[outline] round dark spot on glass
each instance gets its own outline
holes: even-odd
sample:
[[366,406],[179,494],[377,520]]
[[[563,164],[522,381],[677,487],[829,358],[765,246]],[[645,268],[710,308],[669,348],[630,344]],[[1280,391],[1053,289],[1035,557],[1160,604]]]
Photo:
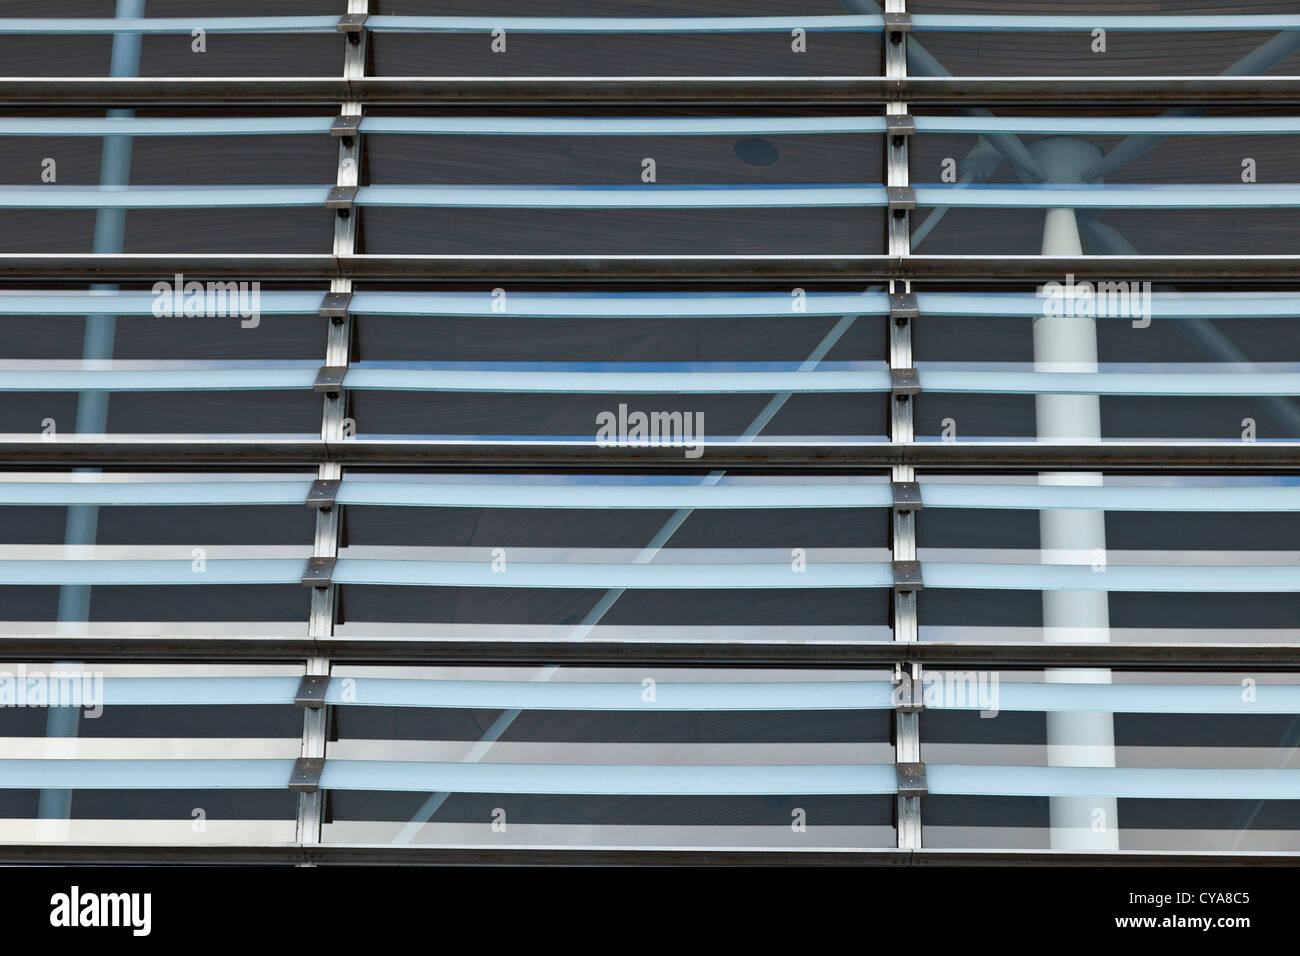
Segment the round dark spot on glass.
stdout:
[[737,141],[734,148],[736,155],[746,164],[758,166],[769,166],[776,162],[778,155],[778,151],[772,143],[765,139],[757,137],[749,137]]

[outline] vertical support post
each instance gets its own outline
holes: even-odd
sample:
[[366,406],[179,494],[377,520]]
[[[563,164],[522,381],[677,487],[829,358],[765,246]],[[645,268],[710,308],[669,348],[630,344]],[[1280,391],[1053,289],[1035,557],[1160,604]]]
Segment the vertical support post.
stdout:
[[[303,844],[320,843],[327,793],[318,790],[299,794],[297,841]],[[325,758],[330,716],[329,706],[305,709],[301,757]],[[342,506],[336,502],[328,511],[318,511],[313,556],[337,558],[342,528]],[[327,588],[312,588],[309,627],[311,637],[332,636],[336,609],[336,584],[331,583]],[[349,366],[353,316],[347,313],[328,319],[326,366]],[[345,439],[348,393],[342,388],[332,397],[328,393],[323,399],[321,437],[327,441],[340,441]],[[359,129],[354,135],[340,139],[336,186],[355,186],[359,184],[362,137]],[[365,75],[368,32],[364,29],[345,38],[344,78],[358,78]],[[358,215],[335,216],[333,254],[352,254],[357,246]],[[328,676],[332,665],[327,655],[313,655],[306,663],[306,674]],[[341,466],[336,462],[325,462],[319,466],[318,479],[341,479]],[[351,294],[353,281],[347,278],[332,278],[329,293]],[[347,14],[368,14],[368,0],[348,0]],[[361,116],[362,103],[351,101],[342,104],[342,116]]]
[[[896,763],[920,763],[920,715],[915,710],[894,710]],[[898,796],[896,811],[897,847],[904,849],[921,848],[921,797]],[[918,640],[917,591],[894,588],[892,595],[894,638],[897,642]],[[910,185],[908,136],[886,132],[886,187],[906,187]],[[891,370],[912,369],[912,318],[892,317],[889,322],[889,357]],[[892,511],[892,556],[895,561],[916,561],[915,511]],[[914,436],[913,397],[902,393],[890,396],[891,442],[911,442]],[[900,209],[887,211],[888,253],[894,257],[911,254],[910,212]],[[886,32],[884,39],[885,75],[891,78],[907,77],[907,34]],[[895,669],[895,678],[908,680],[913,689],[921,687],[920,666],[899,661]],[[892,482],[915,482],[915,468],[907,464],[892,468]],[[906,0],[886,0],[884,13],[906,14]],[[886,104],[886,115],[907,115],[909,106],[900,100]],[[911,291],[910,282],[899,288],[893,281],[888,288],[891,293]]]
[[[1119,844],[1117,801],[1114,797],[1054,797],[1050,799],[1050,841],[1053,850],[1118,850]],[[1046,563],[1089,564],[1099,573],[1104,573],[1106,558],[1105,512],[1086,510],[1048,510],[1039,512],[1041,559]],[[1051,766],[1115,766],[1113,714],[1107,713],[1071,713],[1046,714],[1047,763]],[[1064,315],[1039,316],[1033,323],[1034,358],[1036,370],[1094,372],[1099,368],[1095,318],[1066,309]],[[1046,642],[1109,642],[1108,594],[1106,590],[1043,591],[1043,637]],[[1040,441],[1071,440],[1090,442],[1101,440],[1100,399],[1094,395],[1036,395],[1037,434]],[[1098,159],[1098,148],[1085,141],[1057,137],[1033,144],[1031,148],[1053,182],[1080,182],[1083,171]],[[1046,211],[1042,250],[1044,256],[1082,256],[1082,245],[1074,209],[1050,209]],[[1046,669],[1046,683],[1110,683],[1111,677],[1108,669]],[[1039,484],[1102,485],[1102,473],[1040,473]]]

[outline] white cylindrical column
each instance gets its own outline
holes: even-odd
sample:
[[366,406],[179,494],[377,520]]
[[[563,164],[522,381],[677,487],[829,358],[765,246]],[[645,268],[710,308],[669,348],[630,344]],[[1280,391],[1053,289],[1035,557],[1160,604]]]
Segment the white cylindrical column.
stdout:
[[[1044,563],[1084,564],[1104,575],[1106,566],[1105,512],[1085,510],[1049,510],[1039,512],[1041,557]],[[1041,371],[1097,372],[1098,365],[1096,319],[1091,315],[1076,315],[1066,307],[1064,315],[1044,315],[1033,321],[1034,367]],[[1048,765],[1055,766],[1115,766],[1113,714],[1107,713],[1048,713],[1046,719]],[[1116,798],[1061,796],[1050,800],[1051,847],[1062,850],[1113,850],[1119,847]],[[1043,591],[1043,636],[1046,641],[1100,642],[1109,640],[1108,594],[1105,590]],[[1095,441],[1101,439],[1100,400],[1096,395],[1041,395],[1036,397],[1037,434],[1040,441],[1066,440]],[[1031,149],[1053,182],[1079,182],[1081,171],[1099,158],[1100,150],[1085,141],[1057,138],[1036,142]],[[1081,256],[1082,247],[1074,209],[1051,209],[1046,212],[1042,248],[1044,256]],[[1068,683],[1110,683],[1109,669],[1079,669],[1046,670],[1045,681]],[[1038,476],[1041,484],[1102,484],[1101,473],[1045,473]]]

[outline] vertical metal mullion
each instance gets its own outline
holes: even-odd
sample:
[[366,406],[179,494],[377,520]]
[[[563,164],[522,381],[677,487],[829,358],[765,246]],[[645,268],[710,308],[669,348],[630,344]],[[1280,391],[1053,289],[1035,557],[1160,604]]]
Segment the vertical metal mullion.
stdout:
[[[300,793],[296,838],[299,843],[320,843],[325,795],[324,791]],[[325,758],[330,717],[329,706],[305,709],[301,756]],[[336,607],[336,585],[331,583],[327,588],[312,588],[309,633],[313,638],[332,636]],[[318,511],[313,556],[337,558],[342,524],[341,505],[336,503],[329,511]],[[352,319],[350,314],[329,321],[325,366],[347,366],[350,362]],[[325,440],[343,440],[348,406],[348,391],[341,388],[335,397],[323,397],[321,436]],[[362,138],[359,129],[352,137],[340,139],[337,186],[358,186]],[[358,216],[355,210],[350,216],[335,216],[333,254],[352,254],[356,248]],[[354,42],[345,43],[344,78],[358,78],[365,74],[368,33],[363,30]],[[326,655],[314,655],[306,662],[307,675],[329,675],[332,664]],[[341,466],[336,462],[325,462],[319,466],[319,479],[341,479]],[[330,293],[351,293],[353,280],[346,278],[331,279]],[[348,0],[347,14],[368,14],[368,0]],[[362,115],[362,104],[355,100],[342,104],[341,115]]]
[[[897,709],[894,716],[896,763],[920,763],[919,712]],[[897,797],[897,847],[904,849],[921,848],[921,818],[920,797]],[[917,591],[895,589],[892,598],[895,641],[917,641]],[[886,134],[886,186],[897,187],[910,186],[908,137]],[[916,561],[915,511],[892,511],[892,556],[895,561]],[[913,368],[911,319],[890,319],[889,324],[889,354],[891,370]],[[914,436],[914,401],[909,395],[890,395],[891,441],[910,442]],[[891,256],[910,255],[911,214],[903,209],[901,215],[887,214],[888,250]],[[907,34],[898,44],[885,35],[885,75],[893,79],[907,76]],[[920,665],[899,661],[895,666],[896,678],[910,680],[913,690],[921,686]],[[893,466],[891,478],[896,482],[914,482],[916,469],[909,465]],[[906,13],[906,0],[885,0],[885,13]],[[894,101],[886,104],[886,114],[901,115],[909,112],[906,102]],[[890,292],[911,292],[910,282],[899,288],[891,281]]]

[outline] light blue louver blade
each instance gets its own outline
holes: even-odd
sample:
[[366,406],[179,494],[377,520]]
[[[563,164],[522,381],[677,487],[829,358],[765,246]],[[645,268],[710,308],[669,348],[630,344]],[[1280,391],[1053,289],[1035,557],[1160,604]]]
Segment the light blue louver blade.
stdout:
[[[540,370],[382,367],[350,367],[344,383],[347,388],[362,390],[480,393],[596,394],[746,394],[801,393],[881,393],[891,391],[889,372],[879,369],[804,371],[773,370],[719,371],[693,368],[679,371],[587,371],[573,368]],[[1042,372],[924,369],[918,375],[923,392],[966,394],[1088,394],[1171,397],[1186,396],[1290,396],[1300,394],[1300,372]],[[143,368],[0,368],[0,392],[301,390],[312,388],[318,369],[313,366],[250,368],[243,364],[196,363],[201,367]]]
[[[877,482],[752,485],[606,484],[579,481],[571,485],[496,483],[451,484],[442,482],[379,481],[348,477],[342,482],[336,500],[346,505],[478,508],[680,509],[724,509],[853,508],[886,507],[893,503],[889,486]],[[105,506],[168,505],[303,505],[311,486],[310,479],[292,481],[0,481],[0,506],[91,504]]]
[[[893,569],[888,563],[810,562],[802,573],[785,564],[718,564],[510,563],[504,572],[493,570],[490,561],[474,562],[345,558],[338,560],[333,576],[335,583],[403,586],[528,588],[663,589],[873,588],[894,586]],[[926,588],[1061,590],[1105,590],[1119,592],[1226,593],[1292,593],[1300,591],[1300,566],[1138,566],[1110,565],[1103,571],[1082,565],[1057,565],[921,562]],[[0,585],[191,585],[300,583],[304,560],[270,559],[208,559],[201,571],[188,560],[0,560]]]
[[793,29],[800,28],[810,31],[845,32],[881,32],[884,19],[878,15],[835,15],[796,17],[780,16],[708,17],[459,17],[399,15],[382,14],[370,16],[366,27],[376,32],[463,33],[490,33],[496,29],[525,34],[560,33],[748,33],[773,32],[789,34]]
[[673,186],[654,184],[624,185],[502,185],[480,186],[442,185],[374,185],[360,187],[355,198],[356,205],[385,207],[554,209],[674,209],[697,208],[716,209],[858,207],[883,207],[889,205],[885,186],[797,185],[709,185]]
[[884,563],[809,563],[804,572],[795,572],[789,564],[578,564],[509,562],[503,571],[494,571],[490,562],[466,562],[340,558],[332,576],[336,583],[407,586],[524,588],[661,589],[867,588],[893,586],[892,567]]
[[108,789],[119,790],[214,789],[218,790],[249,789],[268,790],[287,789],[294,761],[283,759],[116,759],[47,758],[43,759],[0,759],[0,789]]
[[[331,684],[326,702],[339,705],[491,709],[627,711],[731,711],[893,709],[895,685],[885,682],[677,683],[656,681],[654,702],[646,702],[642,683],[571,683],[515,681],[394,680],[356,677],[346,690],[338,680]],[[1244,700],[1240,684],[1199,685],[991,683],[986,680],[978,683],[943,683],[928,694],[919,686],[914,692],[930,709],[987,710],[1014,712],[1088,712],[1188,714],[1300,714],[1300,685],[1256,685],[1253,700]]]
[[947,483],[922,480],[922,502],[926,508],[1016,509],[1023,510],[1088,509],[1115,511],[1163,512],[1300,512],[1300,484],[1273,487],[1252,485],[1206,487],[1172,486],[1139,487],[1135,486],[997,485]]
[[209,33],[336,33],[338,16],[221,17],[197,15],[189,18],[173,17],[147,18],[77,17],[20,18],[0,17],[0,35],[74,34],[79,35],[128,34],[189,34],[199,26]]
[[[881,15],[702,17],[451,17],[395,15],[371,15],[365,27],[374,32],[459,33],[489,33],[497,28],[516,33],[788,33],[794,29],[837,32],[881,32],[884,27]],[[912,29],[919,32],[1084,32],[1099,28],[1112,31],[1165,32],[1217,32],[1300,30],[1300,16],[1287,14],[1126,16],[1120,15],[1061,16],[913,14]],[[202,17],[190,18],[98,18],[88,17],[0,18],[0,35],[141,33],[146,34],[189,33],[198,25],[210,33],[335,33],[338,17]]]
[[[351,367],[346,375],[345,386],[355,389],[455,392],[586,394],[674,393],[691,394],[889,392],[890,376],[883,370],[827,371],[534,371]],[[0,368],[0,392],[301,390],[312,388],[319,370],[316,366],[252,368],[232,364],[212,368],[215,363],[197,363],[202,367],[79,369]]]
[[1089,565],[1057,565],[982,563],[946,563],[922,562],[924,581],[926,588],[1013,590],[1101,590],[1119,592],[1218,593],[1300,593],[1300,562],[1292,566],[1147,566],[1109,565],[1097,571]]
[[[889,314],[888,297],[882,293],[847,294],[807,292],[800,297],[787,293],[560,293],[528,292],[510,293],[503,303],[488,293],[424,292],[357,292],[352,296],[351,313],[414,316],[482,316],[651,318],[724,317],[882,315]],[[87,315],[109,310],[118,315],[152,316],[161,297],[142,292],[17,292],[0,290],[0,315]],[[264,315],[287,314],[315,315],[321,304],[321,293],[273,291],[258,288],[259,312]],[[253,286],[247,283],[243,295],[250,298]],[[183,311],[185,301],[183,292],[178,311]],[[174,276],[166,280],[174,287]]]
[[1267,135],[1300,133],[1300,116],[1223,117],[1139,116],[1046,117],[1036,116],[916,116],[913,120],[918,133],[987,135],[1224,135]]
[[1071,767],[927,765],[926,773],[929,792],[933,794],[998,796],[1110,796],[1125,799],[1201,799],[1288,800],[1300,799],[1300,770]]
[[912,693],[923,700],[927,709],[990,710],[1013,712],[1088,712],[1166,714],[1300,714],[1300,686],[1256,684],[1252,689],[1252,699],[1246,699],[1241,684],[1199,685],[1020,683],[1004,681],[993,683],[986,679],[982,682],[937,683],[926,696],[924,687],[918,686]]
[[[351,313],[408,316],[469,316],[653,318],[722,317],[888,315],[888,298],[884,293],[806,293],[798,300],[789,293],[510,293],[504,302],[495,301],[488,292],[354,292]],[[1300,293],[1222,292],[1171,293],[1153,292],[1148,300],[1153,318],[1300,318]],[[0,290],[0,315],[87,315],[110,310],[113,314],[151,316],[157,297],[146,292],[19,292]],[[917,293],[922,315],[1035,317],[1044,314],[1045,297],[1032,293]],[[263,315],[286,314],[314,315],[322,300],[319,293],[259,290],[259,310]],[[1128,321],[1127,315],[1108,316]],[[1103,307],[1098,317],[1108,318]]]
[[134,136],[281,135],[310,134],[329,135],[333,117],[247,117],[178,117],[156,118],[123,117],[93,118],[25,117],[0,117],[0,136],[40,136],[75,137]]
[[265,368],[227,367],[223,368],[198,368],[148,369],[144,368],[27,370],[19,369],[0,369],[0,392],[119,391],[224,391],[247,390],[298,390],[311,389],[318,371],[316,367],[292,368]]
[[303,505],[313,482],[305,479],[297,481],[116,481],[72,481],[20,482],[0,481],[0,506],[50,506],[95,505],[103,506],[206,505]]
[[1014,186],[990,185],[944,185],[932,184],[915,186],[916,203],[921,207],[972,208],[1092,208],[1117,209],[1260,209],[1300,207],[1300,185],[1235,184],[1170,185],[1166,184],[1116,185],[1102,184],[1054,185],[1029,184]]
[[[365,791],[637,795],[746,795],[891,794],[897,791],[894,765],[579,765],[327,760],[321,776],[322,789]],[[1125,799],[1217,799],[1300,800],[1300,770],[989,766],[931,765],[926,766],[929,793],[947,795],[1022,796],[1115,796]],[[195,759],[0,759],[0,789],[286,789],[294,763],[284,759],[211,760]]]
[[[1137,294],[1142,305],[1149,303],[1152,318],[1251,318],[1300,317],[1300,294],[1244,292],[1219,293],[1207,292],[1178,293],[1152,292],[1148,301],[1143,283],[1116,283],[1116,296],[1093,308],[1097,318],[1118,318],[1131,321],[1131,300],[1122,297]],[[957,293],[917,292],[920,314],[966,316],[1012,316],[1037,317],[1045,314],[1050,294],[1024,293]],[[1082,314],[1090,314],[1076,294],[1073,309]],[[1062,297],[1056,301],[1068,306],[1070,299]],[[1063,296],[1068,286],[1060,282]]]
[[795,766],[697,765],[565,765],[481,763],[430,763],[407,761],[328,760],[321,776],[322,789],[364,791],[635,795],[729,795],[890,794],[896,792],[896,773],[893,765],[799,765]]
[[[349,477],[341,484],[337,499],[340,504],[468,508],[689,509],[773,508],[863,508],[888,507],[893,503],[889,484],[848,483],[724,485],[598,484],[579,482],[571,485],[496,483],[461,484],[370,481]],[[0,497],[6,488],[0,482]]]
[[[331,681],[325,700],[329,705],[453,709],[712,712],[859,710],[894,709],[895,685],[887,681],[691,682],[657,681],[653,700],[648,700],[641,682],[559,682],[370,678]],[[1094,712],[1170,714],[1300,714],[1300,685],[1258,684],[1247,701],[1240,685],[1058,684],[978,681],[973,671],[969,680],[946,681],[914,691],[930,710],[995,710],[999,712]],[[293,705],[300,680],[296,677],[171,677],[82,678],[69,692],[74,703],[94,703],[91,694],[105,706]],[[3,688],[11,700],[17,688]]]
[[[788,32],[796,28],[819,31],[882,32],[884,19],[877,15],[782,17],[687,17],[683,18],[549,17],[511,17],[499,18],[378,15],[370,17],[367,26],[378,32],[453,32],[488,33],[497,28],[516,33],[612,33]],[[1300,29],[1300,16],[1283,14],[1178,16],[1060,16],[912,14],[912,30],[924,32],[1024,31],[1031,32],[1090,32],[1097,27],[1117,31],[1183,32],[1188,31],[1272,31]]]
[[1300,29],[1300,15],[1288,14],[1228,15],[1121,15],[1101,14],[1082,16],[969,14],[946,14],[915,14],[911,16],[913,30],[924,32],[974,32],[979,31],[1002,32],[1081,32],[1088,36],[1095,29],[1124,32],[1211,32],[1278,31]]
[[918,374],[922,391],[959,394],[1073,394],[1151,396],[1285,396],[1300,395],[1300,373],[1165,372],[1109,372],[971,371],[922,368]]
[[[815,681],[720,683],[657,681],[654,701],[647,701],[643,683],[428,680],[420,679],[354,678],[332,681],[325,702],[332,705],[459,709],[464,708],[611,711],[773,711],[891,709],[893,685],[888,682]],[[298,677],[107,677],[91,683],[82,682],[81,690],[97,693],[104,706],[224,705],[293,705],[299,685]]]
[[[748,484],[744,485],[606,484],[576,480],[573,484],[473,483],[382,481],[349,477],[341,485],[336,500],[344,505],[530,509],[747,509],[872,508],[892,505],[891,487],[883,483]],[[1280,513],[1300,511],[1300,485],[1151,486],[1092,486],[952,483],[922,480],[922,501],[926,508],[1043,510],[1066,509],[1154,512],[1243,512]],[[304,502],[312,482],[303,479],[266,481],[0,481],[0,506],[96,504],[106,506],[165,505],[298,505]]]
[[356,677],[346,691],[340,680],[332,681],[325,700],[331,704],[367,706],[499,709],[623,711],[775,711],[893,709],[893,685],[886,681],[864,682],[812,681],[808,682],[700,683],[656,681],[653,701],[646,701],[643,683],[425,680],[394,680]]
[[118,560],[102,559],[80,560],[10,560],[0,560],[0,585],[40,586],[51,585],[199,585],[300,584],[305,562],[301,559],[209,559],[199,564],[198,560]]
[[142,186],[120,187],[78,186],[48,186],[40,187],[6,186],[0,189],[0,209],[170,209],[263,208],[325,206],[330,188],[325,186],[274,186],[252,185],[228,186]]
[[293,705],[300,681],[298,677],[110,677],[102,678],[102,703],[105,707],[130,706]]
[[[454,134],[532,136],[640,136],[711,135],[719,136],[872,133],[883,133],[886,128],[884,117],[692,117],[682,118],[660,117],[405,117],[365,116],[359,129],[365,134]],[[4,132],[4,120],[0,120],[0,135]]]
[[881,370],[842,371],[781,371],[719,372],[705,371],[658,372],[516,371],[372,368],[350,368],[345,382],[348,388],[427,391],[591,394],[654,393],[699,394],[854,392],[889,392],[890,386],[889,372]]
[[[0,315],[79,316],[109,313],[119,316],[140,316],[166,318],[173,307],[169,296],[175,286],[175,277],[167,277],[168,287],[162,295],[144,292],[109,291],[56,293],[46,292],[15,292],[0,290]],[[228,314],[234,314],[242,306],[251,306],[253,293],[257,290],[257,310],[262,315],[315,315],[321,304],[322,294],[314,292],[292,292],[263,290],[248,280],[241,290],[237,281],[233,292],[223,283],[214,289],[213,296],[226,295]],[[182,287],[175,313],[184,314],[187,299]],[[214,299],[204,299],[205,307],[210,302],[214,313],[220,304]],[[192,303],[192,312],[198,312],[197,303]],[[219,280],[213,280],[214,288]]]
[[[487,316],[496,314],[523,317],[591,317],[634,318],[806,316],[889,315],[888,295],[881,293],[826,293],[806,292],[801,298],[788,293],[574,293],[510,292],[503,301],[487,293],[427,292],[377,292],[359,291],[354,293],[350,310],[355,314],[434,316]],[[1297,314],[1300,314],[1300,296],[1297,296]]]
[[[328,760],[320,781],[324,789],[429,792],[649,795],[893,794],[898,790],[894,765],[708,766],[613,766],[477,763],[438,763]],[[1069,795],[1164,799],[1300,799],[1300,770],[1207,770],[1077,767],[1013,767],[927,765],[927,775],[931,794],[1056,796]]]
[[[354,197],[357,206],[417,208],[515,208],[616,209],[882,207],[888,204],[884,186],[797,185],[793,186],[670,186],[644,185],[561,186],[557,185],[495,186],[425,185],[361,186]],[[145,186],[111,187],[85,186],[4,187],[0,192],[0,209],[186,209],[324,207],[331,187],[242,185],[238,186]]]

